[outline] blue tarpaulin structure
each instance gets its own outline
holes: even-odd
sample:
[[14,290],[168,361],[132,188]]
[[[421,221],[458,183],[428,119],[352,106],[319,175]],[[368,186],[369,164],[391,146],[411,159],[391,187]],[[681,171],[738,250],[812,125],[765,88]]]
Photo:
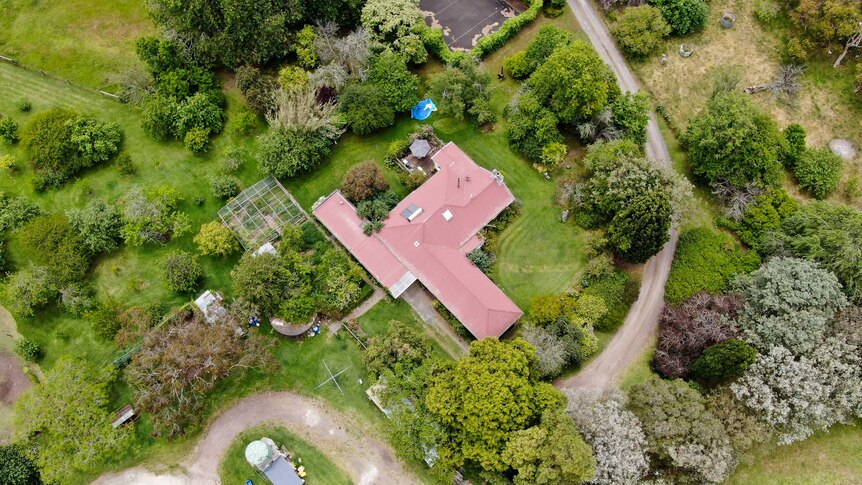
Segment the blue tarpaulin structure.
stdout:
[[437,107],[430,98],[426,98],[413,107],[411,111],[411,118],[418,120],[424,120],[428,118],[434,111],[437,111]]

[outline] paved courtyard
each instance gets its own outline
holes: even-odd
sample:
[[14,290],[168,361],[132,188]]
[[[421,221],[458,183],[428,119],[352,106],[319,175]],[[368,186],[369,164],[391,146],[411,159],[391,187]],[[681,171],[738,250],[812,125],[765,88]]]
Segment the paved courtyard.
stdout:
[[478,39],[497,30],[506,19],[516,16],[519,12],[502,0],[420,0],[420,8],[425,16],[429,26],[442,28],[445,39],[450,48],[468,50],[474,47]]

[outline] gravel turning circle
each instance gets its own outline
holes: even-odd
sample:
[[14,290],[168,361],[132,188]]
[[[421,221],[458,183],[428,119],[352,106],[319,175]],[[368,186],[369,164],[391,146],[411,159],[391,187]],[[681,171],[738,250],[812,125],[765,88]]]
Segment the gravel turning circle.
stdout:
[[282,425],[318,448],[324,455],[346,471],[354,482],[360,485],[393,483],[402,484],[422,483],[395,457],[393,450],[386,444],[373,437],[372,431],[349,415],[336,411],[323,401],[289,392],[273,392],[255,395],[241,400],[217,417],[208,427],[203,437],[183,463],[184,472],[176,472],[174,468],[161,474],[139,467],[100,477],[93,485],[178,485],[183,484],[206,485],[220,483],[218,469],[228,447],[243,430],[265,423]]

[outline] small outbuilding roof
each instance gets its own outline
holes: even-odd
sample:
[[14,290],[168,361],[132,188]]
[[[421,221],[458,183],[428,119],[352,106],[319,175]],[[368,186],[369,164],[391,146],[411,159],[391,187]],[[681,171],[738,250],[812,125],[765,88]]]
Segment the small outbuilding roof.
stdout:
[[264,473],[274,485],[303,485],[304,481],[299,476],[291,464],[282,456],[278,456],[272,463],[271,465],[264,470]]
[[272,459],[272,451],[269,445],[259,439],[248,444],[245,450],[245,456],[248,463],[256,467],[265,467]]
[[431,150],[431,146],[427,140],[423,139],[416,139],[410,146],[410,151],[412,155],[418,158],[423,158],[427,156]]

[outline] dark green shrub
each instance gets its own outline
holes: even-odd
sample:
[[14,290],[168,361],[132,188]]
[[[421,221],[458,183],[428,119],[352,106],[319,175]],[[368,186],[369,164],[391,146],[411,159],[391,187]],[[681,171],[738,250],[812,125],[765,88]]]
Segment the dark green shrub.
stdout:
[[127,153],[121,153],[116,157],[115,165],[120,174],[125,175],[133,175],[136,171],[136,167],[132,161],[131,156]]
[[36,217],[21,227],[19,240],[22,247],[31,257],[37,263],[45,266],[56,280],[61,284],[79,281],[83,279],[90,264],[90,258],[92,254],[66,216],[62,214],[55,214]]
[[42,353],[42,350],[36,342],[25,338],[16,339],[14,351],[22,360],[34,362],[40,358]]
[[653,53],[659,46],[663,39],[670,33],[671,29],[658,9],[651,5],[642,5],[642,6],[626,8],[612,25],[611,32],[624,52],[633,58],[642,59]]
[[91,325],[96,334],[106,339],[113,339],[121,327],[120,315],[123,311],[122,307],[119,303],[112,301],[102,303],[93,310],[85,313],[84,317]]
[[[0,483],[7,485],[42,485],[43,483],[39,467],[36,464],[30,457],[24,446],[17,444],[5,444],[0,446]],[[30,369],[25,367],[25,373]],[[34,383],[39,384],[38,379]],[[32,377],[32,373],[27,374]]]
[[741,240],[747,245],[755,249],[759,249],[766,234],[771,230],[778,229],[784,220],[794,214],[799,208],[799,204],[782,189],[777,189],[756,197],[754,202],[748,206],[742,220],[734,228]]
[[664,17],[671,28],[674,35],[681,36],[695,31],[702,30],[706,25],[709,15],[710,9],[708,4],[702,0],[655,0],[654,4],[658,7]]
[[186,293],[194,290],[202,275],[202,270],[195,256],[184,251],[175,251],[167,256],[163,263],[164,273],[164,277],[168,288],[177,293]]
[[206,129],[208,133],[216,134],[222,131],[224,119],[224,114],[220,106],[219,107],[207,93],[200,92],[187,99],[178,106],[175,123],[176,129],[176,137],[183,138],[191,129]]
[[631,306],[638,297],[639,285],[637,281],[629,277],[625,272],[616,271],[609,276],[596,280],[583,290],[581,294],[597,297],[604,301],[608,312],[597,321],[595,328],[600,331],[611,331],[619,327],[623,322]]
[[706,349],[693,363],[691,369],[692,375],[701,380],[709,382],[717,382],[740,375],[752,364],[757,360],[757,350],[741,340],[732,339],[715,345]]
[[156,94],[148,97],[139,105],[142,121],[142,127],[152,138],[158,141],[166,141],[172,138],[175,132],[175,121],[178,109],[178,104],[174,99]]
[[192,153],[199,156],[204,154],[210,149],[210,141],[209,137],[210,133],[208,129],[203,127],[194,127],[186,132],[183,140],[184,142],[184,146]]
[[504,65],[511,76],[517,79],[522,79],[527,77],[531,74],[557,49],[564,46],[570,45],[574,39],[570,32],[555,26],[542,26],[536,35],[525,50],[506,60]]
[[274,176],[278,178],[291,177],[303,172],[316,168],[325,156],[329,154],[332,143],[329,139],[317,133],[293,130],[284,128],[271,128],[261,137],[259,151],[260,169],[263,174]]
[[32,109],[32,105],[30,101],[27,99],[21,99],[17,104],[18,109],[22,112],[28,112]]
[[794,168],[794,174],[800,186],[816,198],[821,200],[826,198],[836,190],[840,181],[843,164],[843,160],[828,149],[807,149],[801,155]]
[[803,127],[797,124],[790,124],[783,132],[785,138],[787,142],[786,149],[782,155],[782,160],[785,167],[793,169],[806,148],[806,133]]
[[15,120],[7,116],[0,115],[0,136],[6,143],[13,144],[18,142],[19,138],[19,125]]
[[235,177],[231,176],[220,175],[218,176],[214,176],[210,178],[210,185],[213,196],[220,199],[228,199],[237,195],[241,191],[239,182]]
[[727,291],[734,277],[739,274],[746,274],[756,269],[760,263],[760,259],[756,252],[744,250],[728,235],[702,227],[686,230],[681,234],[666,287],[665,300],[671,305],[677,306],[696,294],[703,291],[715,294]]
[[478,268],[484,273],[490,273],[492,266],[496,261],[496,253],[486,251],[481,248],[475,249],[467,254],[467,258]]
[[349,85],[340,96],[340,105],[345,114],[346,119],[353,132],[359,134],[367,134],[384,127],[394,125],[395,117],[395,112],[385,98],[384,94],[374,85],[354,83]]

